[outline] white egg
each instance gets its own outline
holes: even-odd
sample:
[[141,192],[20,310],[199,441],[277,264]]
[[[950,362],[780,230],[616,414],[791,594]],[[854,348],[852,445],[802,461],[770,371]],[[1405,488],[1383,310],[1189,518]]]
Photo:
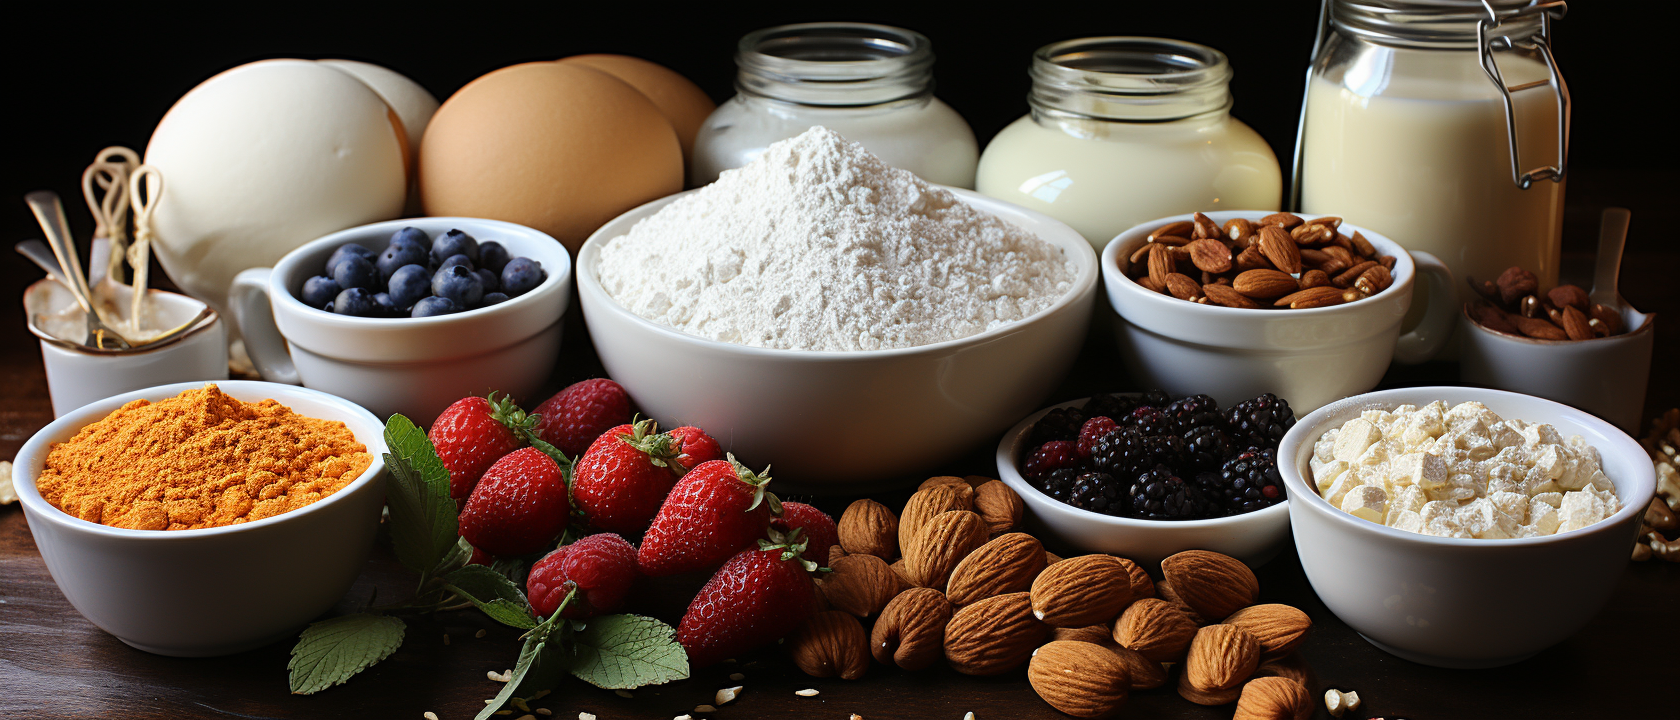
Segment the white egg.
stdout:
[[145,152],[145,161],[161,170],[164,186],[154,220],[157,256],[167,273],[182,289],[224,311],[229,283],[243,269],[272,265],[293,248],[334,231],[400,216],[408,185],[404,152],[406,134],[396,114],[374,90],[350,74],[312,60],[265,60],[233,68],[206,80],[177,101],[156,128]]
[[410,159],[416,157],[425,128],[439,106],[439,101],[426,89],[406,76],[385,67],[364,62],[340,59],[328,59],[317,61],[352,75],[375,91],[397,114],[403,124],[407,140]]

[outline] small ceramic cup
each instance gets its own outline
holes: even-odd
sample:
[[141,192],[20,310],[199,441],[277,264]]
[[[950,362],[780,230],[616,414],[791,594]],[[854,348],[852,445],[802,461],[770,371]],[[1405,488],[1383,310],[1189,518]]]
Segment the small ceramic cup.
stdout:
[[[1358,231],[1382,254],[1396,257],[1391,286],[1373,296],[1350,303],[1314,309],[1242,309],[1190,302],[1148,290],[1126,276],[1128,259],[1154,229],[1171,222],[1192,219],[1190,214],[1148,221],[1121,234],[1103,250],[1102,272],[1110,303],[1119,316],[1117,336],[1125,367],[1143,387],[1160,388],[1175,396],[1208,393],[1224,407],[1269,392],[1287,400],[1297,413],[1305,413],[1337,399],[1375,388],[1392,360],[1413,364],[1433,358],[1452,334],[1457,308],[1447,303],[1432,303],[1416,329],[1400,333],[1419,275],[1430,281],[1430,297],[1456,297],[1451,272],[1429,253],[1409,252],[1381,234],[1344,222],[1340,227],[1344,235]],[[1257,221],[1271,211],[1225,211],[1206,214],[1218,224],[1239,217]]]
[[1550,399],[1593,413],[1630,433],[1639,432],[1653,349],[1655,314],[1640,313],[1622,299],[1622,319],[1628,333],[1582,341],[1552,341],[1519,337],[1490,330],[1473,321],[1466,311],[1461,311],[1462,347],[1460,358],[1460,379],[1467,384],[1502,389]]
[[[560,347],[563,316],[569,302],[572,275],[570,255],[558,241],[543,232],[511,223],[484,219],[442,217],[401,219],[351,228],[308,243],[287,254],[274,267],[249,269],[236,276],[229,293],[229,306],[255,367],[264,379],[322,390],[358,403],[383,419],[399,412],[424,427],[455,400],[498,390],[527,403],[552,372]],[[432,237],[457,227],[481,241],[499,241],[514,257],[528,257],[540,263],[549,275],[536,289],[496,305],[448,315],[419,318],[366,318],[334,314],[305,305],[298,297],[307,278],[324,273],[324,264],[335,249],[352,241],[377,253],[387,247],[394,232],[411,225]]]
[[[228,365],[226,327],[216,315],[177,339],[156,347],[121,353],[102,353],[75,349],[56,342],[32,319],[37,316],[50,316],[76,305],[70,290],[50,277],[32,284],[25,292],[24,304],[30,330],[40,338],[40,345],[55,417],[61,417],[71,411],[95,401],[149,387],[189,381],[214,381],[228,379]],[[172,327],[185,323],[199,313],[206,304],[184,295],[154,289],[148,291],[161,325]]]

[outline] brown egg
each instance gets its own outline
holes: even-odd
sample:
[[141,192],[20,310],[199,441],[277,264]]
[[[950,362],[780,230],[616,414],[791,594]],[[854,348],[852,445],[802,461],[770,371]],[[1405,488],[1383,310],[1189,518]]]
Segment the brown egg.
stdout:
[[691,161],[695,137],[702,123],[717,107],[699,87],[677,72],[653,62],[629,56],[609,54],[588,54],[565,58],[557,62],[581,64],[613,75],[639,90],[657,105],[676,131],[682,146],[685,161]]
[[611,75],[574,63],[534,62],[506,67],[487,74],[464,86],[441,105],[425,131],[420,154],[420,191],[427,215],[496,218],[537,228],[559,239],[574,254],[592,231],[627,209],[683,189],[683,156],[677,135],[656,105],[639,91]]

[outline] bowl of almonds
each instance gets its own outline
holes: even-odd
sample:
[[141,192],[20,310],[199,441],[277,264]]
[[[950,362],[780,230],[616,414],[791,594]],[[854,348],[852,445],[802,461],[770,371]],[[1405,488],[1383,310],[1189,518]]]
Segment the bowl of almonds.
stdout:
[[1170,217],[1144,223],[1121,234],[1105,248],[1101,264],[1109,300],[1119,317],[1117,335],[1126,369],[1144,386],[1157,386],[1174,395],[1207,393],[1224,405],[1269,392],[1287,398],[1300,413],[1374,387],[1392,360],[1410,363],[1431,359],[1451,334],[1458,310],[1451,302],[1432,303],[1415,329],[1400,333],[1419,276],[1431,282],[1431,297],[1454,297],[1451,271],[1429,253],[1411,253],[1380,234],[1333,217],[1262,211],[1223,211]]

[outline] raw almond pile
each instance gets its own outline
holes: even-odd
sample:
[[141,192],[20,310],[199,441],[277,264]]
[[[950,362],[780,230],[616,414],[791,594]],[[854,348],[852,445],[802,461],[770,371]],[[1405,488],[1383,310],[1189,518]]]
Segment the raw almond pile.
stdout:
[[1391,287],[1394,256],[1382,255],[1356,230],[1350,237],[1339,233],[1341,217],[1322,217],[1309,220],[1281,211],[1254,221],[1236,217],[1221,226],[1200,212],[1190,221],[1179,221],[1157,228],[1130,257],[1126,275],[1145,288],[1187,301],[1231,307],[1255,309],[1269,307],[1296,309],[1324,307],[1355,301]]
[[1533,339],[1578,341],[1621,334],[1625,330],[1619,312],[1604,305],[1591,302],[1586,291],[1575,285],[1563,284],[1540,294],[1536,275],[1513,265],[1493,281],[1478,281],[1466,277],[1468,283],[1484,300],[1466,304],[1466,313],[1474,321],[1489,330]]
[[[851,504],[838,523],[839,543],[830,553],[831,573],[819,583],[826,607],[787,642],[796,665],[813,676],[854,679],[865,674],[869,660],[917,671],[942,660],[959,672],[992,677],[1026,667],[1029,681],[1041,698],[1060,711],[1080,718],[1110,718],[1122,709],[1130,692],[1165,686],[1176,667],[1178,693],[1190,701],[1211,706],[1237,702],[1236,718],[1307,718],[1313,709],[1306,667],[1294,653],[1312,623],[1304,613],[1287,605],[1256,604],[1259,583],[1246,564],[1209,551],[1185,551],[1163,561],[1161,583],[1131,560],[1100,553],[1063,559],[1045,550],[1035,537],[1016,530],[1022,515],[1022,500],[999,479],[944,476],[926,480],[899,514],[867,498]],[[875,619],[867,633],[861,620]]]

